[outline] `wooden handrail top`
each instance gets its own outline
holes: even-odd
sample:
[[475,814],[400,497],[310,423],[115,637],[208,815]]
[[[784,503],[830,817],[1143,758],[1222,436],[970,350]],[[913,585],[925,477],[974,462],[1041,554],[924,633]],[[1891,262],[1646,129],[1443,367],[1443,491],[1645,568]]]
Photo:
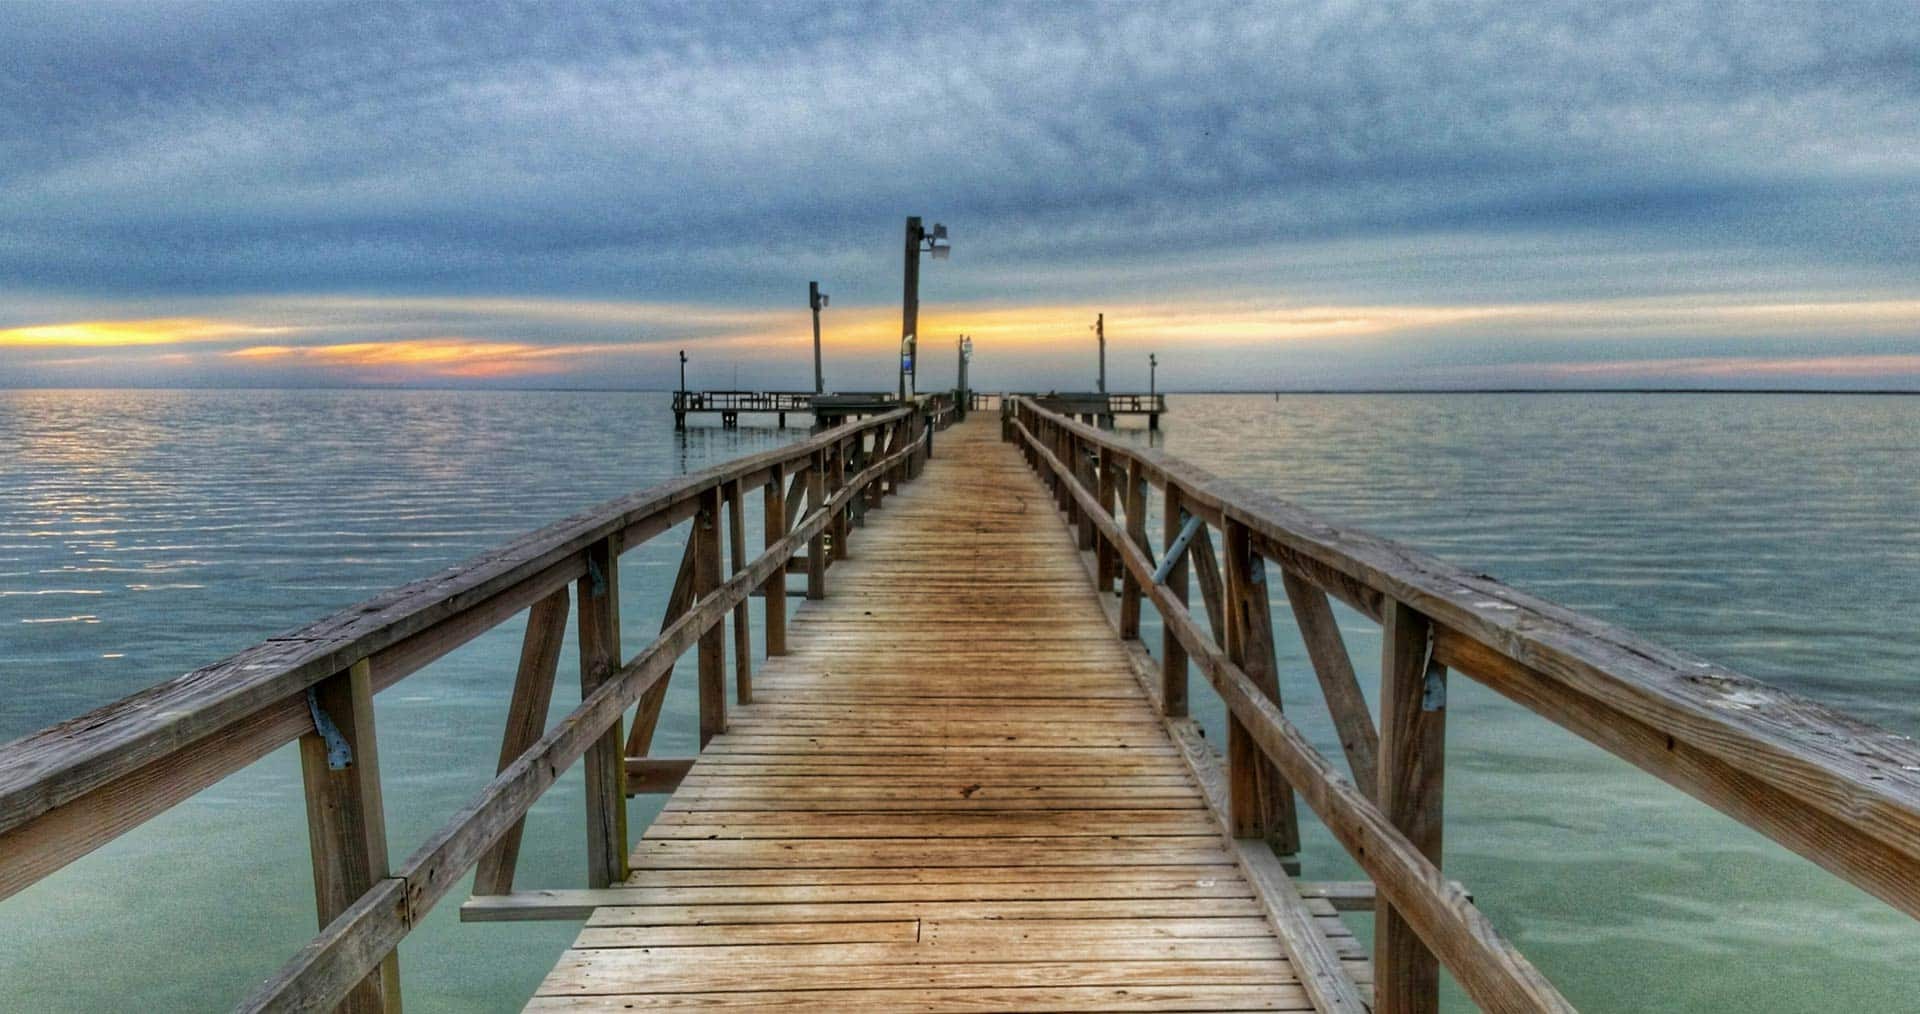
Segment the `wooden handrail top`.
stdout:
[[1696,751],[1712,756],[1739,773],[1908,857],[1920,857],[1920,749],[1913,740],[1693,655],[1670,648],[1384,538],[1334,525],[1291,503],[1220,477],[1155,449],[1140,446],[1041,407],[1030,397],[1017,397],[1013,404],[1072,434],[1082,444],[1140,463],[1149,483],[1179,488],[1181,506],[1216,525],[1226,518],[1250,530],[1257,553],[1299,574],[1376,621],[1387,598],[1403,603],[1436,623],[1435,658],[1472,676],[1483,676],[1489,659],[1503,659],[1560,692],[1643,724],[1666,738],[1666,750]]
[[[915,411],[905,407],[850,422],[800,441],[688,474],[614,499],[561,520],[428,577],[389,590],[302,627],[267,639],[222,660],[0,746],[0,835],[289,697],[361,660],[389,651],[387,673],[376,664],[375,683],[387,685],[585,572],[584,551],[610,537],[632,546],[692,515],[699,495],[723,484],[760,485],[775,468],[804,469],[813,453],[891,424]],[[459,632],[454,643],[408,652],[408,640],[445,624],[475,618],[482,622]]]

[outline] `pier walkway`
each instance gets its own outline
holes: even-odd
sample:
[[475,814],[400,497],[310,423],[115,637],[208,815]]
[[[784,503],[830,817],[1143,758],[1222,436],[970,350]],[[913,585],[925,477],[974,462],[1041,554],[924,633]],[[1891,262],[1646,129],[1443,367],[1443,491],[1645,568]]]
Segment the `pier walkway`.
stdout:
[[[852,558],[835,566],[830,597],[803,605],[788,633],[788,651],[754,675],[753,702],[730,715],[729,731],[709,743],[632,854],[628,903],[597,908],[528,1009],[546,1011],[700,1008],[861,1011],[1276,1010],[1311,1009],[1281,944],[1101,607],[1070,532],[1052,516],[1052,499],[989,419],[944,433],[937,457],[854,537]],[[1354,940],[1327,906],[1323,926],[1365,976]]]
[[[467,560],[0,747],[0,902],[286,745],[297,742],[318,934],[238,1001],[240,1012],[400,1011],[402,941],[457,891],[462,921],[550,919],[585,923],[529,1002],[533,1011],[1155,1011],[1314,1010],[1330,1014],[1438,1014],[1443,973],[1481,1010],[1567,1012],[1574,1008],[1443,868],[1446,784],[1478,773],[1445,773],[1449,682],[1468,678],[1734,818],[1909,916],[1920,916],[1920,748],[1914,741],[1399,544],[1337,524],[1020,395],[962,424],[955,399],[920,397],[598,505]],[[496,765],[494,778],[401,859],[387,836],[373,696],[482,635],[510,624],[522,637],[517,667],[498,676],[506,720],[498,751],[456,762]],[[541,796],[576,770],[583,779],[586,868],[574,888],[515,885],[523,829]],[[657,538],[683,546],[659,626],[622,631],[621,558]],[[684,655],[694,656],[700,752],[666,757],[653,750],[669,680]],[[1333,883],[1294,879],[1304,807],[1366,879]],[[1296,636],[1311,677],[1282,709],[1277,635]],[[577,644],[580,703],[549,722],[563,644]],[[1188,712],[1195,690],[1224,706],[1224,736],[1207,739]],[[663,812],[636,837],[628,832],[629,799],[667,794]],[[1339,744],[1322,751],[1289,716],[1320,708]],[[1355,657],[1342,631],[1377,623],[1378,660]],[[1372,916],[1364,948],[1340,919],[1350,910]],[[1157,651],[1141,641],[1146,609],[1161,621]],[[501,946],[477,925],[461,945]]]

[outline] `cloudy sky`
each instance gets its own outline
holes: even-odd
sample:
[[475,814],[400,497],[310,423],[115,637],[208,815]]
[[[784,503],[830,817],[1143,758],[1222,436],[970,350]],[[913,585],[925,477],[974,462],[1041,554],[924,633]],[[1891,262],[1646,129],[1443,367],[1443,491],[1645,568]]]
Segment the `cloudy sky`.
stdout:
[[1783,3],[1351,3],[479,6],[12,2],[0,13],[0,385],[377,384],[671,387],[675,349],[687,348],[693,385],[809,385],[808,279],[833,294],[825,319],[829,386],[891,387],[905,215],[949,225],[953,259],[923,266],[923,387],[950,382],[953,336],[976,336],[976,387],[1089,387],[1094,313],[1106,313],[1114,387],[1144,386],[1147,352],[1159,353],[1163,386],[1178,388],[1557,386],[1920,386],[1920,7],[1908,0]]

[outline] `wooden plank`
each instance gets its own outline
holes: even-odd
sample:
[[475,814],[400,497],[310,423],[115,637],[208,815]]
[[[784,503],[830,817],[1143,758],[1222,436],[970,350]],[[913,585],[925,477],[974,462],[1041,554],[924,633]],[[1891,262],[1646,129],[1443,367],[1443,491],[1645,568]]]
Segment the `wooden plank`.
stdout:
[[[1163,627],[1161,647],[1161,675],[1159,687],[1159,697],[1164,714],[1170,717],[1185,717],[1189,711],[1188,694],[1189,664],[1185,650],[1174,633]],[[1185,524],[1181,496],[1177,485],[1169,484],[1165,487],[1162,561],[1170,553],[1180,531]],[[1169,596],[1183,608],[1188,601],[1188,570],[1187,553],[1182,553],[1169,567],[1164,584]]]
[[[718,626],[704,632],[699,639],[697,663],[698,679],[699,744],[703,749],[711,739],[727,730],[727,698],[725,684],[725,631]],[[694,585],[696,597],[703,600],[713,595],[721,580],[721,497],[719,489],[703,493],[695,520],[696,539]]]
[[[625,848],[628,839],[624,787],[624,747],[618,717],[586,753],[584,762],[588,877],[589,887],[603,887],[626,879]],[[582,696],[587,697],[614,676],[621,659],[617,557],[620,549],[609,540],[588,549],[588,573],[577,583],[579,656]]]
[[[827,559],[824,535],[818,535],[808,542],[807,555],[807,580],[806,597],[810,600],[823,599],[826,595],[826,579]],[[806,475],[809,511],[821,511],[827,502],[827,471],[825,451],[814,451]]]
[[695,759],[686,757],[666,758],[628,757],[626,761],[627,777],[626,791],[629,796],[643,794],[654,794],[671,792],[681,784]]
[[[1151,555],[1145,524],[1145,504],[1147,484],[1142,473],[1129,460],[1124,478],[1125,532],[1141,552]],[[1141,606],[1142,590],[1138,579],[1123,569],[1119,635],[1128,640],[1138,640]]]
[[525,1009],[543,1014],[625,1014],[632,1011],[720,1009],[732,1014],[760,1014],[809,1008],[856,1014],[886,1014],[909,1010],[926,1014],[970,1014],[977,1011],[1091,1011],[1134,1012],[1291,1011],[1311,1009],[1298,990],[1282,985],[1130,985],[1122,986],[979,987],[967,989],[906,987],[791,991],[757,990],[684,994],[628,994],[536,997]]
[[[563,588],[534,606],[529,615],[506,723],[496,774],[503,770],[539,739],[546,727],[569,610],[569,596]],[[482,856],[477,866],[473,891],[477,894],[505,894],[512,890],[524,821],[517,821],[505,831],[499,841]]]
[[[1382,732],[1376,795],[1382,812],[1436,868],[1441,860],[1445,698],[1444,668],[1431,660],[1431,627],[1424,617],[1399,602],[1388,602],[1384,619],[1381,696]],[[1438,1010],[1439,962],[1397,907],[1383,899],[1376,906],[1375,970],[1378,978],[1376,1001],[1380,1014],[1427,1014]]]
[[[330,722],[330,728],[301,736],[299,745],[319,928],[324,929],[390,873],[373,711],[370,664],[363,661],[313,687],[311,702],[319,722]],[[377,969],[350,987],[337,1009],[362,1014],[400,1010],[398,956],[389,952],[379,961]]]
[[[743,600],[735,609],[732,621],[733,645],[737,700],[743,704],[751,702],[753,693],[752,682],[752,645],[748,603]],[[723,488],[727,506],[731,572],[737,574],[743,570],[749,559],[746,541],[744,511],[744,490],[737,481],[725,484]]]
[[[629,757],[644,756],[648,753],[662,714],[667,687],[670,681],[670,676],[653,685],[636,706],[634,718],[626,743],[625,754]],[[695,599],[693,579],[698,528],[690,525],[687,538],[676,573],[676,577],[664,610],[660,629],[663,633],[691,609]]]
[[[776,570],[768,579],[765,589],[763,623],[767,654],[775,657],[786,654],[787,609],[786,586],[786,566]],[[763,549],[771,549],[788,532],[786,479],[784,465],[775,465],[763,493]]]
[[[1225,584],[1224,595],[1227,623],[1227,656],[1278,706],[1280,702],[1277,664],[1263,561],[1253,553],[1244,528],[1229,520],[1223,531]],[[1292,791],[1270,758],[1264,755],[1237,716],[1228,715],[1227,762],[1230,813],[1235,838],[1263,837],[1279,854],[1294,855],[1299,851],[1299,832]]]
[[1325,592],[1291,571],[1282,568],[1283,587],[1322,691],[1356,785],[1372,792],[1377,782],[1378,735]]

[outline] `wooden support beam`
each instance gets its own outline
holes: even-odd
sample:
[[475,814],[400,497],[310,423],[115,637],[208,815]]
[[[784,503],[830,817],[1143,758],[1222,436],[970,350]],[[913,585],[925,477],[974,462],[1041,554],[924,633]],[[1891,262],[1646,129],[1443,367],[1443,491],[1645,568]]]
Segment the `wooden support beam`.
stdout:
[[630,756],[626,759],[627,781],[626,791],[629,797],[636,795],[670,793],[678,786],[694,763],[696,758],[690,757],[638,757]]
[[[625,753],[629,756],[646,756],[662,714],[665,695],[671,676],[670,671],[667,677],[649,687],[637,703],[633,724],[627,738]],[[661,626],[662,633],[693,607],[694,599],[693,577],[698,527],[690,525],[687,542],[684,548],[674,584],[664,611]]]
[[1378,735],[1326,593],[1292,571],[1281,568],[1283,586],[1352,773],[1355,784],[1371,794],[1377,782]]
[[1198,529],[1189,549],[1189,556],[1215,642],[1224,645],[1227,639],[1225,611],[1223,606],[1224,582],[1207,527],[1203,526]]
[[[744,705],[752,701],[752,647],[749,603],[743,599],[735,608],[732,619],[733,649],[737,700]],[[723,489],[728,511],[728,541],[730,549],[730,573],[737,574],[743,570],[750,558],[746,544],[744,509],[744,490],[738,480],[724,484]]]
[[794,466],[787,484],[784,497],[784,531],[791,531],[805,504],[806,483],[810,470],[808,463],[802,462]]
[[[1223,530],[1228,655],[1277,706],[1280,702],[1277,665],[1265,575],[1265,562],[1251,551],[1246,529],[1229,518]],[[1263,837],[1280,855],[1298,854],[1299,832],[1292,790],[1238,719],[1229,715],[1227,745],[1230,809],[1236,837]]]
[[[587,824],[588,884],[596,888],[623,881],[627,874],[628,838],[624,787],[624,749],[618,717],[584,754],[585,794]],[[619,548],[613,536],[587,549],[588,573],[577,583],[580,672],[583,697],[592,694],[621,667],[619,620],[618,561]]]
[[[569,595],[564,587],[531,607],[509,708],[496,774],[506,768],[544,734],[562,647],[564,643],[569,610]],[[475,894],[506,894],[512,890],[524,822],[516,821],[478,861],[473,890]]]
[[[808,542],[807,557],[807,577],[806,598],[815,600],[822,599],[826,596],[826,559],[825,538],[823,533],[816,533]],[[825,451],[815,451],[812,455],[810,465],[806,473],[808,510],[815,511],[823,509],[827,502],[826,471]]]
[[[1112,449],[1098,448],[1095,467],[1098,478],[1098,497],[1101,508],[1111,515],[1116,509],[1118,478],[1125,466]],[[1103,538],[1096,541],[1097,574],[1095,583],[1098,594],[1107,595],[1113,590],[1116,578],[1120,577],[1117,550]]]
[[[1387,602],[1384,615],[1381,702],[1381,736],[1376,799],[1382,812],[1418,851],[1437,868],[1441,864],[1445,697],[1445,669],[1432,659],[1432,632],[1428,619],[1397,600]],[[1383,900],[1376,907],[1375,957],[1376,1009],[1380,1014],[1429,1014],[1438,1010],[1439,962],[1398,908]]]
[[562,921],[580,922],[589,917],[595,908],[631,905],[642,892],[630,887],[614,887],[605,889],[552,889],[523,891],[505,895],[474,897],[461,906],[459,917],[462,922]]
[[[725,684],[725,631],[723,625],[716,625],[700,634],[697,651],[699,720],[699,742],[702,749],[715,736],[725,732],[727,727],[727,698]],[[720,490],[716,488],[702,494],[695,522],[698,544],[695,560],[695,593],[702,602],[711,597],[721,582],[722,503]]]
[[[314,715],[315,731],[300,736],[299,749],[306,800],[318,923],[322,930],[390,874],[373,709],[370,663],[363,659],[346,670],[320,682],[310,689],[309,706]],[[398,954],[387,954],[376,969],[354,986],[336,1009],[357,1014],[400,1011]]]
[[[786,579],[788,566],[784,565],[775,569],[764,586],[764,621],[766,649],[769,656],[781,656],[787,654],[786,637],[787,618]],[[772,550],[791,528],[787,520],[785,468],[777,464],[763,490],[763,550]]]
[[[1163,624],[1161,651],[1160,699],[1164,713],[1170,717],[1182,717],[1188,714],[1188,655],[1171,628]],[[1165,561],[1173,552],[1173,546],[1183,525],[1180,489],[1170,482],[1165,488],[1162,560],[1168,569],[1164,586],[1184,610],[1188,600],[1188,577],[1187,552],[1181,552],[1169,565]]]
[[[850,528],[844,506],[835,510],[830,528],[832,533],[829,563],[838,562],[849,558],[850,552],[849,542]],[[846,446],[843,442],[834,448],[830,462],[828,493],[836,495],[847,486]]]
[[[1125,529],[1129,538],[1150,559],[1152,555],[1145,525],[1147,485],[1145,478],[1136,464],[1129,462],[1122,479],[1125,510]],[[1138,640],[1141,610],[1142,588],[1140,582],[1128,571],[1122,575],[1121,623],[1120,632],[1123,639]]]

